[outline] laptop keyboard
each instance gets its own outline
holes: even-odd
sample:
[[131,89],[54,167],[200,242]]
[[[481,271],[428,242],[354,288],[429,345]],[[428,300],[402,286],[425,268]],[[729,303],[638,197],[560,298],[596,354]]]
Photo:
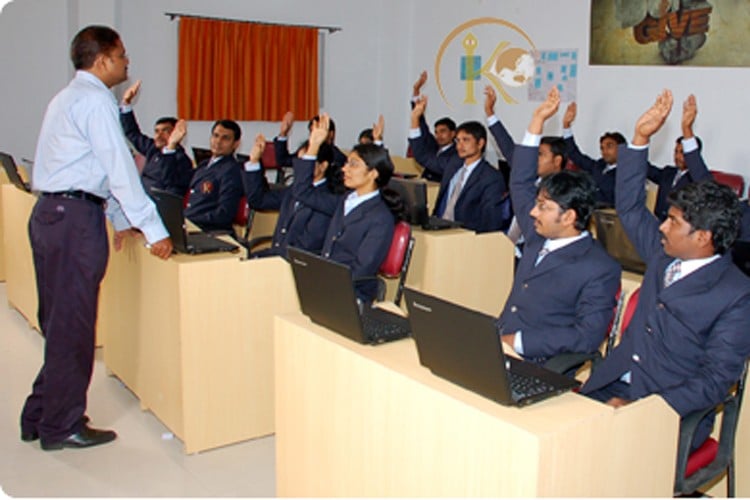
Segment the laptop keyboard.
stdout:
[[523,375],[509,371],[508,373],[512,396],[515,401],[534,396],[551,392],[555,390],[554,386],[547,383],[536,377]]
[[403,338],[409,335],[409,329],[401,324],[384,321],[366,314],[361,316],[363,330],[365,334],[372,343],[380,343],[392,340]]

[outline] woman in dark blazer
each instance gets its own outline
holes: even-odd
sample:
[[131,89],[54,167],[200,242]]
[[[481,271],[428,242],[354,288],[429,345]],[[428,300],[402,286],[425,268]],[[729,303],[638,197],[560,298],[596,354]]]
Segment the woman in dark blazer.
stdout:
[[[403,217],[403,205],[397,193],[386,187],[393,174],[394,168],[387,151],[384,147],[372,144],[359,144],[354,147],[342,169],[344,185],[349,191],[341,196],[328,228],[321,252],[322,256],[349,266],[356,283],[357,298],[367,304],[374,299],[377,291],[376,280],[360,280],[360,278],[374,277],[389,250],[396,220]],[[327,135],[328,117],[324,114],[311,132],[306,156],[314,156]],[[299,199],[304,203],[313,202],[312,185],[308,182],[302,182],[295,186]]]

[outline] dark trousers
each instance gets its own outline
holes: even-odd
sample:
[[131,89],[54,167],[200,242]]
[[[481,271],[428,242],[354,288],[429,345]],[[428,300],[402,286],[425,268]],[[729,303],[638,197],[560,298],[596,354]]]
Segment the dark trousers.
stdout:
[[108,247],[104,213],[101,206],[86,200],[40,197],[33,210],[29,222],[29,235],[33,253],[39,302],[38,317],[41,330],[45,338],[44,362],[24,406],[21,417],[21,426],[24,431],[36,430],[44,441],[56,442],[79,430],[87,402],[87,393],[93,367],[98,296],[100,283],[104,274],[108,257]]

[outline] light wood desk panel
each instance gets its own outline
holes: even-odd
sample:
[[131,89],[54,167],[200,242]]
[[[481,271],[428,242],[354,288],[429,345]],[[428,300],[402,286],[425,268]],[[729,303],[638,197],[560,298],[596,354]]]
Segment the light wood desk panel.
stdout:
[[504,233],[498,232],[478,234],[464,229],[454,229],[435,231],[425,231],[419,228],[413,228],[415,243],[413,254],[406,281],[408,286],[490,315],[499,315],[510,292],[513,279],[514,246]]
[[4,210],[2,201],[3,193],[2,186],[9,185],[9,181],[4,169],[0,169],[0,281],[6,281],[6,275],[5,236]]
[[435,376],[419,365],[414,341],[407,339],[375,347],[357,344],[312,323],[300,314],[277,316],[275,329],[276,407],[276,456],[277,496],[355,497],[360,496],[494,497],[535,496],[672,496],[678,417],[660,397],[652,396],[619,410],[571,393],[521,409],[504,407]]
[[299,310],[291,269],[285,261],[278,257],[243,261],[233,254],[215,254],[196,256],[176,255],[165,262],[151,256],[140,241],[129,239],[124,249],[111,257],[111,283],[106,292],[107,323],[100,326],[105,338],[104,360],[109,370],[126,384],[140,400],[143,408],[151,411],[183,442],[186,453],[193,453],[240,441],[273,433],[273,318],[274,314]]

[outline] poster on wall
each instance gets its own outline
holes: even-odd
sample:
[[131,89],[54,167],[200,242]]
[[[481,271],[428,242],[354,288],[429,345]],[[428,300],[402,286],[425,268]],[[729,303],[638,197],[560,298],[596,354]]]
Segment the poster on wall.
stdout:
[[750,67],[750,53],[747,49],[747,42],[750,35],[750,1],[740,0],[591,0],[591,10],[589,64],[594,65],[667,65],[733,67]]
[[578,68],[578,50],[571,49],[559,50],[540,50],[534,52],[535,72],[529,87],[528,96],[529,101],[544,101],[549,91],[553,86],[557,87],[562,102],[576,101],[576,88]]

